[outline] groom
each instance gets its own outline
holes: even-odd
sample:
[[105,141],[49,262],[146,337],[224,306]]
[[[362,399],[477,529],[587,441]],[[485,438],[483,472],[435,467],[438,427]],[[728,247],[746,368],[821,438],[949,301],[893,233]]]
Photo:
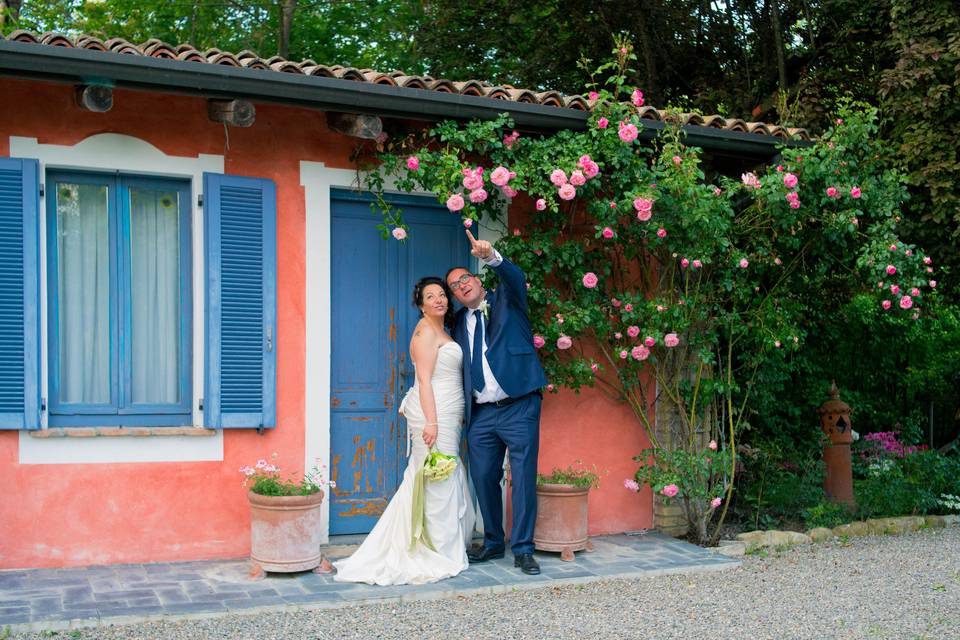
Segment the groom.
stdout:
[[468,457],[484,525],[484,545],[467,551],[469,562],[476,563],[503,557],[505,550],[500,482],[503,476],[504,450],[509,450],[512,479],[512,516],[511,546],[515,565],[528,575],[540,574],[540,568],[533,556],[533,537],[536,514],[536,481],[542,387],[548,382],[534,350],[531,326],[527,316],[526,281],[522,271],[499,254],[488,241],[478,240],[467,229],[472,254],[498,273],[500,285],[496,291],[486,291],[477,276],[463,267],[454,267],[447,272],[445,281],[463,307],[457,314],[454,336],[465,354],[463,371]]

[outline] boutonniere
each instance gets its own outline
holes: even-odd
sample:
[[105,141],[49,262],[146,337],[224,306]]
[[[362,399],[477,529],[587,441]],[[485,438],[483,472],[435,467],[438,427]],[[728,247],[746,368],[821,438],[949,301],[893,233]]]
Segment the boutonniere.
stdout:
[[483,300],[478,308],[482,311],[485,320],[489,321],[490,310],[490,306],[487,300]]

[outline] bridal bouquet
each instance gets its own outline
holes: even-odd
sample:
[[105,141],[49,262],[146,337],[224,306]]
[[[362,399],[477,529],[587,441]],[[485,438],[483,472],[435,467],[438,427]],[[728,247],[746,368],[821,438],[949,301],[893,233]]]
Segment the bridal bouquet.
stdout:
[[437,481],[441,481],[449,478],[457,467],[457,457],[453,455],[448,455],[435,451],[431,451],[427,456],[424,463],[423,474],[426,479]]

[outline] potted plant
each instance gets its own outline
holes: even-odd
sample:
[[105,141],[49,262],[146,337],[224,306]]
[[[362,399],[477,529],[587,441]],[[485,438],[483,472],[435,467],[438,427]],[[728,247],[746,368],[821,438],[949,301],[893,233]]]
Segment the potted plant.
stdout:
[[273,462],[261,459],[253,467],[245,466],[239,470],[245,475],[244,486],[249,487],[248,494],[251,516],[251,578],[263,577],[264,572],[291,572],[311,570],[321,573],[330,573],[331,567],[321,554],[321,506],[324,495],[322,487],[326,483],[317,467],[305,472],[299,480],[292,476],[283,479],[280,474],[280,467]]
[[594,548],[588,538],[588,495],[590,488],[599,486],[599,474],[595,471],[571,466],[565,469],[555,468],[549,475],[537,474],[537,512],[534,535],[534,545],[537,550],[560,552],[562,561],[574,561],[574,551],[586,550],[591,552]]

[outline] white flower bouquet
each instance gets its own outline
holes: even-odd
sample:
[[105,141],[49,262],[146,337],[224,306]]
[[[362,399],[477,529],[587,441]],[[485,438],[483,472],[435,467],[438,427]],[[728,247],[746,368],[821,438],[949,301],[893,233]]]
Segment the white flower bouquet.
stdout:
[[457,466],[457,457],[452,455],[447,455],[436,451],[432,451],[425,457],[423,472],[424,478],[435,481],[440,481],[445,480],[452,475]]

